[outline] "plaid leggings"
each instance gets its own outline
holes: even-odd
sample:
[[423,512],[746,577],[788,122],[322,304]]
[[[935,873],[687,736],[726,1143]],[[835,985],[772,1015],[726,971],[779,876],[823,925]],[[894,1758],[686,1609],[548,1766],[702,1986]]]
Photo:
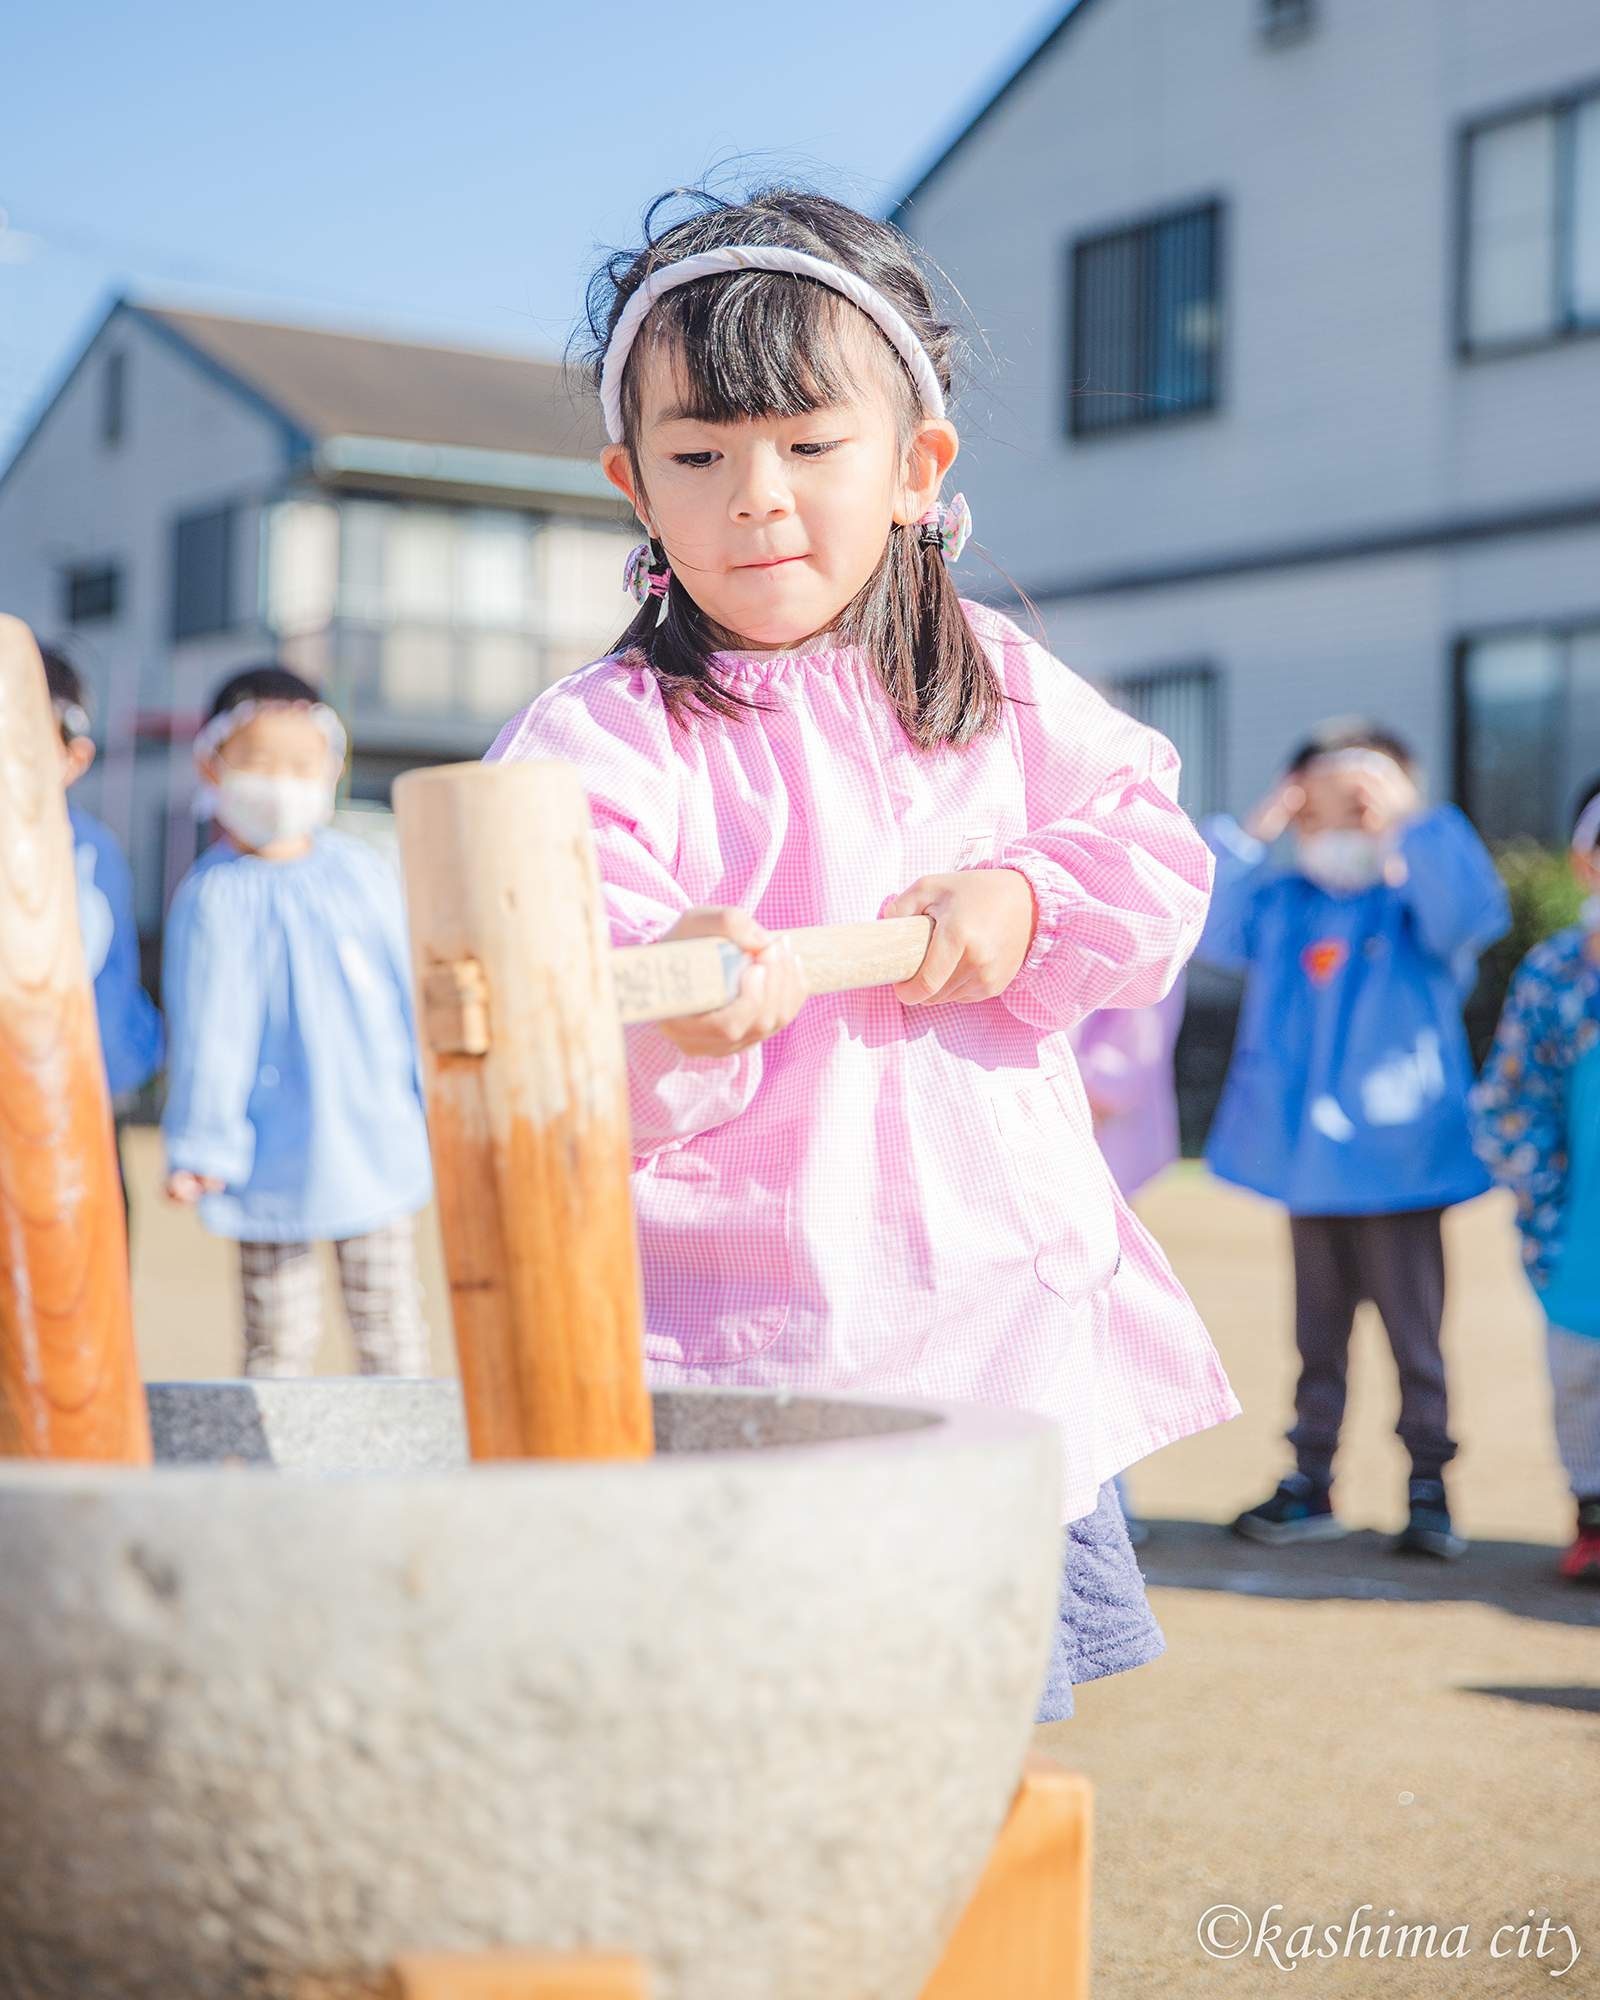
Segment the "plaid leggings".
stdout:
[[[429,1333],[421,1311],[422,1287],[416,1269],[413,1217],[405,1216],[366,1234],[335,1243],[343,1299],[363,1375],[425,1376],[431,1373]],[[323,1333],[323,1288],[314,1245],[307,1242],[239,1242],[243,1302],[244,1374],[259,1377],[310,1376]]]

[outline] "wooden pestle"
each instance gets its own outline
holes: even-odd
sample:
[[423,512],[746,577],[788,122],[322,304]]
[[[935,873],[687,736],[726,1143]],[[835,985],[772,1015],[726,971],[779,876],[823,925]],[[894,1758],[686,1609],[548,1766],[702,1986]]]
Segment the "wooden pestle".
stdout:
[[[651,1420],[642,1367],[642,1309],[628,1185],[632,1151],[622,1024],[711,1011],[735,995],[746,957],[725,941],[706,938],[611,951],[586,799],[574,768],[555,763],[442,766],[403,775],[393,789],[407,882],[429,1121],[472,1456],[628,1457],[651,1451]],[[788,932],[815,993],[903,980],[919,968],[933,927],[928,917]]]
[[394,799],[404,859],[432,1147],[471,1450],[475,1459],[527,1456],[611,1458],[648,1456],[654,1447],[651,1409],[643,1373],[641,1292],[629,1194],[630,1118],[624,1050],[611,979],[606,920],[585,794],[572,767],[554,762],[417,769],[396,780]]
[[39,653],[26,624],[0,615],[0,1455],[149,1464],[152,1447],[132,1328],[126,1229],[112,1117],[93,995],[80,942],[74,845],[59,774],[60,738]]

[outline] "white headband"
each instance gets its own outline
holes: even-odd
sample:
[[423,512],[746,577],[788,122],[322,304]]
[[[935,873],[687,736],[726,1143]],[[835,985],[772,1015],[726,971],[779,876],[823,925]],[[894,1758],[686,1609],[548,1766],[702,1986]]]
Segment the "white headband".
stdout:
[[814,279],[846,297],[875,322],[908,368],[927,418],[944,419],[944,396],[930,357],[905,318],[879,291],[855,274],[838,265],[784,246],[730,246],[689,257],[653,271],[629,298],[610,337],[602,370],[601,401],[609,440],[623,442],[622,383],[628,356],[642,320],[660,295],[699,278],[748,269],[789,272]]
[[220,752],[225,743],[264,710],[299,708],[323,735],[331,762],[342,762],[347,745],[346,733],[335,712],[323,703],[276,699],[259,700],[247,698],[213,717],[195,735],[191,747],[196,762]]
[[1589,802],[1578,819],[1571,838],[1571,847],[1586,854],[1600,844],[1600,792]]

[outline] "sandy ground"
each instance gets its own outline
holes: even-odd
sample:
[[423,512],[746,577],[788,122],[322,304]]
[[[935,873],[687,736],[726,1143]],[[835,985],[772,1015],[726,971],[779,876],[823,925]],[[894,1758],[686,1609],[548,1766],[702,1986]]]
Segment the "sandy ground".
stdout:
[[[1549,1562],[1571,1530],[1570,1503],[1553,1449],[1538,1316],[1519,1274],[1507,1202],[1497,1195],[1463,1207],[1447,1219],[1451,1298],[1446,1336],[1459,1457],[1449,1475],[1456,1520],[1477,1546],[1459,1566],[1391,1559],[1371,1534],[1284,1560],[1225,1535],[1219,1525],[1265,1494],[1290,1459],[1283,1441],[1294,1377],[1287,1228],[1274,1206],[1224,1189],[1186,1165],[1149,1190],[1140,1207],[1206,1316],[1246,1411],[1237,1421],[1146,1460],[1128,1482],[1154,1529],[1143,1557],[1170,1652],[1152,1667],[1080,1689],[1076,1719],[1039,1730],[1038,1741],[1098,1784],[1097,2000],[1156,1993],[1214,1994],[1239,1981],[1292,1981],[1299,1993],[1471,1995],[1600,1987],[1600,1597],[1551,1582]],[[149,1378],[228,1374],[238,1366],[234,1254],[158,1197],[159,1141],[132,1132],[134,1299]],[[1351,1402],[1335,1497],[1353,1527],[1389,1532],[1403,1520],[1406,1458],[1393,1434],[1398,1388],[1379,1324],[1364,1313],[1353,1352]],[[421,1258],[437,1369],[454,1370],[436,1220],[423,1218]],[[1236,1906],[1253,1925],[1241,1956],[1209,1958],[1196,1939],[1200,1918],[1216,1905]],[[1383,1927],[1422,1923],[1452,1955],[1396,1957]],[[329,1331],[318,1366],[332,1374],[353,1366],[330,1281]],[[1260,1912],[1274,1903],[1278,1960],[1254,1947]],[[1221,1915],[1211,1933],[1219,1948],[1238,1942],[1238,1922]],[[1372,1932],[1342,1955],[1352,1909]],[[1553,1988],[1548,1977],[1571,1962],[1565,1924],[1584,1954]],[[1339,1957],[1287,1958],[1310,1943]]]

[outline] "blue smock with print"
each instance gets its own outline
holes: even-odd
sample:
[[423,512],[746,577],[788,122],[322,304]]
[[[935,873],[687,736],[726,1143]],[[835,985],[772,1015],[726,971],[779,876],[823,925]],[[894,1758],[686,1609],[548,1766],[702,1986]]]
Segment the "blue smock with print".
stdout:
[[1284,1202],[1293,1213],[1308,1215],[1390,1213],[1449,1205],[1482,1193],[1490,1183],[1473,1149],[1466,1114],[1472,1071],[1459,1005],[1475,981],[1477,956],[1509,927],[1509,901],[1490,857],[1461,812],[1447,804],[1425,811],[1407,826],[1397,847],[1395,877],[1353,895],[1334,896],[1297,871],[1274,868],[1266,848],[1221,814],[1200,828],[1218,861],[1211,911],[1196,956],[1249,975],[1227,1084],[1204,1150],[1218,1176]]
[[170,1167],[223,1179],[226,1191],[201,1198],[200,1218],[215,1234],[248,1240],[300,1241],[358,1236],[424,1206],[432,1194],[429,1152],[418,1077],[406,932],[398,877],[384,858],[358,840],[323,829],[306,856],[281,863],[243,854],[224,840],[206,852],[181,884],[168,920],[163,983],[170,1044],[164,1135]]
[[1600,930],[1586,922],[1557,933],[1530,950],[1511,982],[1489,1058],[1472,1097],[1477,1148],[1485,1165],[1516,1194],[1524,1263],[1552,1326],[1600,1340]]
[[134,911],[131,872],[120,844],[108,826],[69,802],[68,810],[74,844],[80,927],[88,973],[93,985],[98,1022],[110,1093],[114,1098],[139,1089],[159,1068],[164,1048],[161,1016],[140,982],[140,950]]

